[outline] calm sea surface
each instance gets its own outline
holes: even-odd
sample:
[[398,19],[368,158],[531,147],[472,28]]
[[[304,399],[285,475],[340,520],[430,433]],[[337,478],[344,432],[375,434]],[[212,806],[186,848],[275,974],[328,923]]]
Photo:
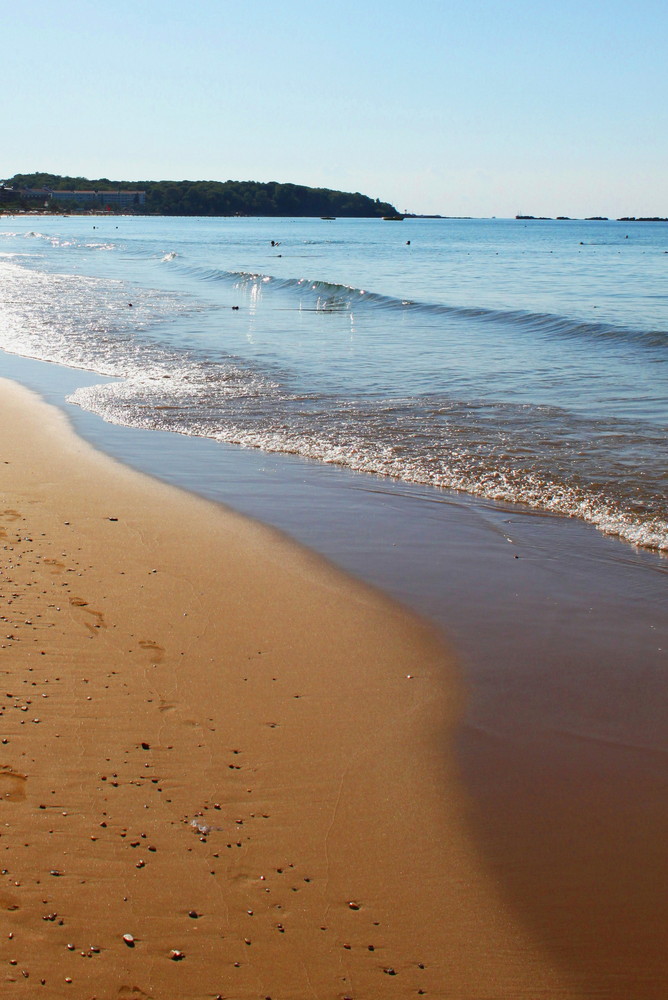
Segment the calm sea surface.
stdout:
[[113,377],[74,392],[71,401],[116,423],[176,431],[270,451],[291,453],[407,481],[452,489],[584,519],[639,546],[668,551],[667,483],[668,224],[572,221],[224,219],[20,217],[0,220],[0,349]]

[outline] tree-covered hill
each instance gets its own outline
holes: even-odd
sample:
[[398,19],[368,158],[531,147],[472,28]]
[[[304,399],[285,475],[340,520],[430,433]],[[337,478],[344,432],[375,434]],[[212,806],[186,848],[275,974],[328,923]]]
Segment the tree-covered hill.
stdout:
[[16,189],[87,190],[141,190],[146,192],[146,201],[141,211],[146,214],[190,216],[301,216],[378,217],[397,214],[393,205],[356,193],[350,193],[286,183],[243,181],[150,181],[132,182],[111,180],[107,178],[93,179],[55,175],[46,173],[15,174],[4,183]]

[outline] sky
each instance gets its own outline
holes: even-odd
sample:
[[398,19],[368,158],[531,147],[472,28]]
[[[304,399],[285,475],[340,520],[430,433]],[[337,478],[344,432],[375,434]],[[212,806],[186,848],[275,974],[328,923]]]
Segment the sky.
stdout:
[[665,46],[668,6],[664,0],[407,0],[235,1],[223,0],[33,0],[25,6],[0,0],[0,56],[4,89],[0,131],[0,178],[35,171],[118,180],[270,180],[362,192],[414,213],[508,217],[517,214],[582,216],[668,215],[668,59]]

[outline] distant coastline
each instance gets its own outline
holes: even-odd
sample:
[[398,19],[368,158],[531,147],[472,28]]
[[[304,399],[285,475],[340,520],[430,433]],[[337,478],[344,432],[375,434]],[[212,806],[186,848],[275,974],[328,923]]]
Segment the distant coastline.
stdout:
[[[287,183],[246,181],[118,181],[105,178],[94,179],[35,172],[17,175],[0,182],[0,214],[71,215],[134,215],[192,217],[248,217],[319,218],[332,222],[339,218],[373,218],[393,221],[407,219],[468,221],[486,217],[399,211],[392,204],[363,194]],[[571,221],[668,222],[668,217],[627,215],[614,219],[604,216],[589,216],[582,219],[561,215],[554,217],[519,213],[513,217],[517,221]]]
[[608,221],[631,222],[668,222],[668,218],[656,216],[648,217],[644,217],[626,216],[611,220],[607,217],[598,216],[588,217],[582,220],[565,216],[550,217],[527,215],[516,215],[515,219],[519,221]]
[[0,204],[4,210],[29,211],[39,206],[39,211],[74,214],[83,211],[103,212],[107,214],[132,214],[172,216],[198,216],[221,217],[228,216],[380,218],[400,215],[393,205],[357,192],[346,192],[287,183],[244,181],[111,181],[107,178],[92,179],[41,173],[16,174],[0,185]]

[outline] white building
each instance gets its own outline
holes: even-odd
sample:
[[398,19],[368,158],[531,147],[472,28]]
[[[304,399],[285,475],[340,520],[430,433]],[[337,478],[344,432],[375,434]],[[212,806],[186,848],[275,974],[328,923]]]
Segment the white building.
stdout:
[[85,205],[92,207],[128,208],[141,206],[145,205],[145,191],[133,190],[75,190],[71,191],[54,190],[47,193],[52,200],[66,202],[74,202],[80,205]]

